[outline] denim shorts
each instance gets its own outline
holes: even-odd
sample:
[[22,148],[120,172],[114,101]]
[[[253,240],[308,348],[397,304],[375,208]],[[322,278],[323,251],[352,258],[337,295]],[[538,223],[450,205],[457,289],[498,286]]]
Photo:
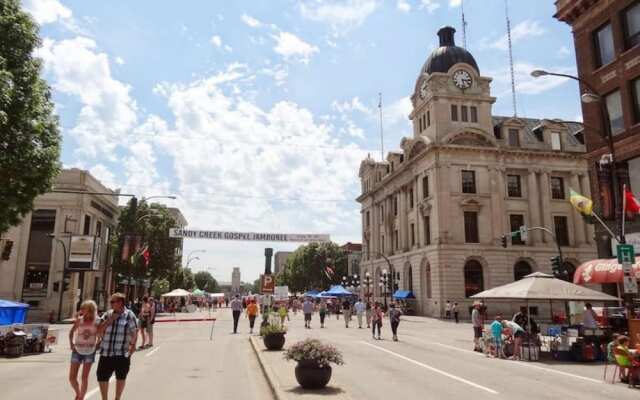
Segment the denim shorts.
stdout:
[[94,363],[95,361],[95,352],[91,354],[87,355],[83,355],[78,353],[75,351],[73,351],[71,357],[71,363],[76,363],[80,364],[89,363]]

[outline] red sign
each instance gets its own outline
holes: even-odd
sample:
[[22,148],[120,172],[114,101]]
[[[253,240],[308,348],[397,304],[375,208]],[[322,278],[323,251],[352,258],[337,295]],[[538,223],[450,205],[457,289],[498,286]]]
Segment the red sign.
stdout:
[[275,281],[274,277],[271,274],[261,275],[261,292],[264,294],[270,294],[274,293]]

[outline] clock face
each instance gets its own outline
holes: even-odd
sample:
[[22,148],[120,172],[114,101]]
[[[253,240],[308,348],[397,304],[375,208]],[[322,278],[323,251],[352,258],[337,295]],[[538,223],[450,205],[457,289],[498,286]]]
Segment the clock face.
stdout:
[[423,99],[426,97],[427,89],[427,84],[426,80],[424,80],[421,85],[420,90],[420,98]]
[[460,89],[467,89],[471,86],[472,82],[472,78],[471,76],[467,71],[463,70],[458,70],[456,71],[455,71],[452,78],[453,78],[454,85]]

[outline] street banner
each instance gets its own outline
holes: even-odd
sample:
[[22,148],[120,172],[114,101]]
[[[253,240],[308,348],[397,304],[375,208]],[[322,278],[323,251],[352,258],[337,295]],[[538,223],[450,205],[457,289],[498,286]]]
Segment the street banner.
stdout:
[[266,274],[261,276],[261,290],[262,294],[274,294],[275,280],[272,275]]
[[214,231],[196,230],[177,228],[171,228],[169,236],[173,238],[187,238],[198,239],[221,240],[248,241],[286,242],[326,242],[330,241],[330,235],[326,234],[294,234],[272,233],[240,232]]
[[100,239],[101,238],[89,235],[72,235],[70,241],[69,256],[68,269],[72,271],[84,271],[99,270],[99,261]]
[[276,301],[287,301],[289,296],[289,293],[288,286],[275,286],[274,291],[274,297]]

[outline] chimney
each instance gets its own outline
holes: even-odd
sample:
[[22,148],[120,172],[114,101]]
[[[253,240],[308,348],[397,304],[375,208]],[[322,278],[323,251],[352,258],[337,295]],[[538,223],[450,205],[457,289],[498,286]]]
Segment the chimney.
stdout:
[[456,32],[455,28],[454,28],[450,26],[445,26],[439,30],[437,34],[438,34],[440,43],[440,47],[444,47],[455,46],[454,37],[455,32]]

